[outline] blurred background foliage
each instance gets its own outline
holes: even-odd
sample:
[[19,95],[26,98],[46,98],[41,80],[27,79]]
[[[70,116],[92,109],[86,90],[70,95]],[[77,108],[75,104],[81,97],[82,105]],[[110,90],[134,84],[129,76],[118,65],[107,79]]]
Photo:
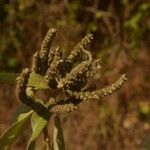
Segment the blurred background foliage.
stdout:
[[[40,47],[42,39],[49,28],[53,27],[57,29],[57,34],[54,45],[60,45],[67,55],[76,43],[86,34],[90,32],[94,34],[94,42],[91,47],[91,51],[95,57],[102,59],[102,71],[95,77],[97,86],[100,87],[111,83],[116,80],[119,75],[127,72],[129,80],[127,84],[116,94],[107,98],[103,103],[89,104],[80,107],[78,112],[73,113],[69,118],[63,120],[64,129],[67,148],[72,150],[77,149],[94,149],[96,150],[100,148],[107,149],[137,149],[145,142],[143,142],[150,133],[150,92],[150,62],[149,64],[150,57],[149,46],[150,36],[150,21],[148,18],[150,14],[150,4],[148,0],[92,0],[37,0],[0,0],[0,72],[20,72],[22,68],[29,66],[32,54]],[[13,112],[19,104],[15,99],[14,92],[14,86],[10,85],[0,84],[0,93],[1,103],[0,110],[1,123],[0,133],[6,128]],[[15,143],[16,149],[23,149],[26,139],[26,132],[25,135]],[[5,113],[6,109],[8,112],[7,116]]]

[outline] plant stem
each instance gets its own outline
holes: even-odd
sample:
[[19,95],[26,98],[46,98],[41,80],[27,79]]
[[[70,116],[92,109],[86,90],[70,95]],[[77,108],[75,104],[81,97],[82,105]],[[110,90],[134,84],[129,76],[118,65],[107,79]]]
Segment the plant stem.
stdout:
[[60,120],[61,119],[57,116],[55,116],[54,119],[54,124],[53,139],[53,144],[54,150],[65,150],[65,144],[62,130]]
[[44,140],[46,144],[46,150],[53,150],[52,144],[50,138],[47,127],[46,125],[43,130],[44,138]]

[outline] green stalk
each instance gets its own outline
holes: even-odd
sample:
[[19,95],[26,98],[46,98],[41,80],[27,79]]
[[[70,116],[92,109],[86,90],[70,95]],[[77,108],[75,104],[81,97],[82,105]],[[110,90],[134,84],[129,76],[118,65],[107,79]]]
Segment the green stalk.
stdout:
[[55,116],[54,119],[54,124],[53,139],[53,144],[54,150],[65,150],[65,145],[62,129],[60,123],[60,118],[57,116]]
[[44,138],[44,139],[46,146],[46,150],[53,150],[52,144],[50,138],[48,131],[48,129],[46,125],[43,130]]

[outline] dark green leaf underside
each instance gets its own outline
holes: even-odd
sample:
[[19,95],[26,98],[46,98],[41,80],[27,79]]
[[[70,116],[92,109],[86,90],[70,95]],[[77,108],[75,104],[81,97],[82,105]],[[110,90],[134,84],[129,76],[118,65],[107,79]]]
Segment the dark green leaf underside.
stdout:
[[1,134],[0,141],[0,149],[2,150],[6,148],[4,147],[6,147],[13,143],[13,142],[17,137],[20,133],[21,131],[21,130],[26,122],[30,117],[33,112],[31,110],[30,112],[22,114],[20,114],[20,116],[18,118],[17,122],[16,122],[9,127],[6,132],[2,135]]

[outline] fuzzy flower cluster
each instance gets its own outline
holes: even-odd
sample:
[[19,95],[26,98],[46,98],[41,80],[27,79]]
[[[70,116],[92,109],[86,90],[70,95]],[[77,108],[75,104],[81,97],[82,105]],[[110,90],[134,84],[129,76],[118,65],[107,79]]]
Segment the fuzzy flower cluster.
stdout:
[[[117,90],[121,88],[121,86],[125,83],[127,79],[125,75],[122,75],[114,84],[105,87],[101,89],[96,90],[96,88],[93,84],[87,87],[87,81],[91,78],[100,70],[101,66],[101,62],[99,59],[93,60],[91,53],[87,50],[94,36],[91,34],[86,35],[75,47],[71,52],[68,57],[64,58],[61,47],[50,47],[56,34],[56,30],[52,28],[48,32],[45,37],[41,45],[41,49],[34,54],[33,56],[31,69],[25,68],[22,72],[18,78],[17,77],[17,81],[16,92],[17,98],[33,110],[40,115],[46,118],[53,114],[57,115],[61,115],[65,113],[71,112],[76,109],[77,109],[77,105],[83,101],[95,100],[99,100],[104,97],[113,93]],[[33,96],[27,95],[27,89],[32,88],[28,86],[28,81],[32,72],[43,76],[45,81],[49,87],[49,90],[54,94],[50,96],[45,104],[42,100],[38,100]]]

